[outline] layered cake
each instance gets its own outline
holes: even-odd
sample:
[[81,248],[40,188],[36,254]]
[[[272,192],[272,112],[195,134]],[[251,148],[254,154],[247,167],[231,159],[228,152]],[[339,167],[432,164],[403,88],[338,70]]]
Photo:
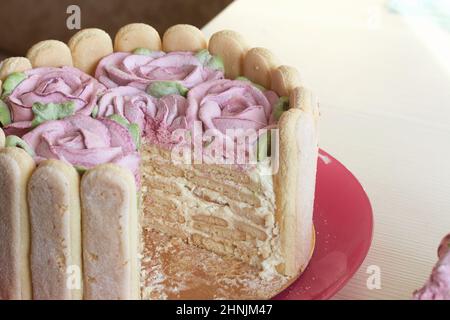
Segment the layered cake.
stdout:
[[135,299],[152,297],[152,288],[146,287],[149,263],[161,257],[152,248],[169,244],[174,239],[183,245],[184,255],[189,263],[197,259],[190,253],[199,250],[213,259],[226,259],[250,267],[261,280],[283,279],[284,285],[299,276],[306,267],[314,249],[314,231],[312,217],[316,174],[318,105],[313,95],[301,84],[297,70],[280,64],[268,49],[249,47],[241,35],[232,31],[220,31],[207,40],[196,27],[179,24],[168,29],[161,38],[153,28],[144,24],[130,24],[120,29],[113,40],[100,29],[84,29],[75,34],[67,44],[53,39],[33,45],[25,57],[10,57],[1,63],[0,143],[0,299]]

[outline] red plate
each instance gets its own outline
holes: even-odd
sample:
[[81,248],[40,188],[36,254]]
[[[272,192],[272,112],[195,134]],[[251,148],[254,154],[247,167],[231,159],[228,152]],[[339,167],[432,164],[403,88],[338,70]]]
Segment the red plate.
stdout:
[[321,149],[318,164],[314,210],[314,222],[316,230],[316,242],[314,254],[306,270],[297,281],[273,299],[295,300],[300,299],[328,299],[338,292],[350,279],[358,269],[367,255],[372,240],[373,220],[371,205],[367,196],[357,179],[339,162]]

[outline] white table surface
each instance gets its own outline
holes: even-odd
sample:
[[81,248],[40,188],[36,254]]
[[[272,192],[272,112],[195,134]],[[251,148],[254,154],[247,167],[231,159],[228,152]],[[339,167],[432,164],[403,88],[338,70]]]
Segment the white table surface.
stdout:
[[[438,32],[420,21],[406,19],[385,10],[385,1],[375,0],[238,0],[222,12],[203,29],[208,36],[221,29],[233,29],[242,33],[252,45],[270,48],[283,63],[297,67],[301,73],[305,84],[319,96],[321,108],[320,146],[345,164],[357,177],[367,192],[372,204],[375,222],[373,244],[365,262],[353,278],[334,298],[341,299],[410,299],[413,290],[423,285],[435,263],[437,246],[443,236],[450,231],[450,49],[450,33]],[[379,266],[381,271],[381,289],[368,290],[366,268],[371,265]]]

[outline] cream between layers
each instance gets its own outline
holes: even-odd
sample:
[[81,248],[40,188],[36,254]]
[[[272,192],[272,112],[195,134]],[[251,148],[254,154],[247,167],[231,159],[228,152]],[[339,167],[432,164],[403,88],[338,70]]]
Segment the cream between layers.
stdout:
[[162,232],[179,237],[189,242],[222,255],[231,255],[254,266],[274,271],[275,266],[281,261],[277,239],[277,230],[274,219],[275,199],[271,176],[259,175],[262,163],[253,169],[245,170],[229,165],[174,165],[170,158],[170,151],[150,145],[142,149],[142,169],[144,227],[151,227]]

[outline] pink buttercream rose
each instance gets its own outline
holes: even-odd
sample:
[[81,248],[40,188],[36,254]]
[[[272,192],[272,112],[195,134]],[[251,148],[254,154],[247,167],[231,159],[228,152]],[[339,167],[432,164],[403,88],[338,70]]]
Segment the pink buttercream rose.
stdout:
[[258,89],[248,81],[232,80],[226,79],[206,82],[199,85],[190,90],[188,94],[188,102],[187,119],[189,123],[198,119],[202,121],[204,129],[209,135],[215,138],[210,148],[220,146],[223,150],[223,157],[228,158],[244,153],[248,156],[255,146],[255,143],[261,132],[260,129],[269,128],[275,121],[272,114],[273,106],[279,97],[272,91]]
[[223,72],[209,68],[191,52],[173,52],[167,53],[155,51],[148,55],[133,54],[120,52],[112,54],[102,59],[97,67],[95,77],[102,83],[109,88],[120,86],[132,86],[144,91],[150,83],[157,81],[177,81],[186,88],[191,88],[205,81],[223,78]]
[[31,121],[34,117],[32,109],[34,103],[39,103],[44,104],[53,103],[60,104],[69,102],[73,102],[75,107],[75,113],[86,115],[90,115],[97,101],[97,96],[105,90],[105,87],[92,77],[75,68],[69,67],[65,67],[57,68],[50,67],[46,68],[38,68],[23,72],[28,77],[20,83],[12,92],[6,100],[11,112],[13,123],[5,127],[6,134],[12,134],[21,135],[28,131],[32,126]]
[[98,117],[107,117],[113,114],[121,115],[131,123],[136,123],[141,130],[141,134],[150,142],[157,144],[170,146],[172,143],[171,134],[174,130],[181,129],[187,129],[189,126],[186,119],[187,100],[183,96],[177,95],[168,95],[161,98],[157,99],[136,88],[128,86],[122,86],[108,89],[105,93],[98,101]]
[[91,168],[97,165],[107,163],[115,163],[129,169],[135,176],[138,180],[139,175],[138,171],[140,158],[135,145],[131,136],[127,129],[114,121],[105,118],[99,119],[93,119],[92,117],[83,115],[74,115],[61,120],[47,121],[23,136],[23,140],[35,151],[35,161],[38,163],[46,159],[57,159],[65,161],[73,165],[87,168]]
[[185,130],[191,128],[192,122],[188,123],[186,116],[187,108],[188,106],[187,99],[178,95],[168,95],[158,99],[158,100],[154,108],[147,109],[146,119],[145,136],[149,142],[168,147],[170,147],[177,142],[173,140],[172,133],[176,130],[180,129]]
[[414,293],[414,299],[419,300],[450,300],[450,233],[441,241],[438,251],[439,260],[434,268],[430,277],[424,287]]
[[202,83],[189,91],[188,96],[189,107],[187,116],[190,121],[198,118],[203,122],[205,129],[215,129],[225,134],[227,129],[252,129],[257,130],[266,127],[273,122],[271,115],[273,106],[278,97],[273,91],[262,91],[245,81],[228,80],[224,79]]
[[108,89],[98,101],[98,117],[107,117],[113,114],[118,114],[124,117],[131,123],[137,123],[142,133],[145,129],[146,117],[148,115],[153,115],[154,116],[156,108],[157,100],[151,96],[140,90],[129,86],[122,86]]

